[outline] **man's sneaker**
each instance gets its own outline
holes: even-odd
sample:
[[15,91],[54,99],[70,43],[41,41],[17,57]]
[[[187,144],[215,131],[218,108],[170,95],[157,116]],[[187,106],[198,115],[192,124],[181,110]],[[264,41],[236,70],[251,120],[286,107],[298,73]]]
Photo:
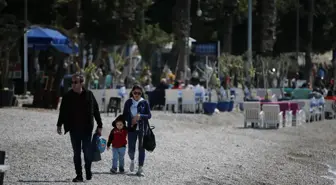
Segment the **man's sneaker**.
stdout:
[[122,173],[126,172],[125,171],[123,167],[121,168],[119,168],[119,172]]
[[133,172],[134,170],[134,160],[132,160],[130,166],[130,172]]
[[116,174],[117,173],[117,169],[111,168],[110,171],[112,174]]
[[142,166],[139,166],[138,170],[136,174],[136,175],[141,176],[143,176],[143,171]]
[[74,182],[83,182],[83,177],[81,176],[77,176],[71,181]]

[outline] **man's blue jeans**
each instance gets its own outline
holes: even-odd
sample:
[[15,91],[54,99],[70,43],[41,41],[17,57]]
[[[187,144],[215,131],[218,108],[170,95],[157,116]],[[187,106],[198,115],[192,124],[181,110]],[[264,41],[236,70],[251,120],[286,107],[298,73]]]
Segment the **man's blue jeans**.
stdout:
[[112,162],[113,162],[112,167],[112,168],[116,170],[118,165],[118,161],[119,163],[119,169],[124,169],[124,159],[126,148],[127,147],[123,147],[119,148],[112,148],[113,157]]

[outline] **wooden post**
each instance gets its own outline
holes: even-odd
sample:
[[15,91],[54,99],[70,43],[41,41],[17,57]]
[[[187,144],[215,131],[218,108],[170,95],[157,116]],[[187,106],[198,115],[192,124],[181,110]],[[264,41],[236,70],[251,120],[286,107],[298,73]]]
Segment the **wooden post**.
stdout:
[[[5,160],[5,151],[0,151],[0,165],[4,165],[5,163],[4,164]],[[3,185],[4,177],[4,172],[0,172],[0,185]]]

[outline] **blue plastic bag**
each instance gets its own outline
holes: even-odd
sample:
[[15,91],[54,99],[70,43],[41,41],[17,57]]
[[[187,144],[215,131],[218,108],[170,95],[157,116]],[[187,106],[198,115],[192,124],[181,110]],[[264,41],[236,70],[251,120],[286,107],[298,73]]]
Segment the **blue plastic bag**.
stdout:
[[105,151],[107,143],[106,139],[105,139],[101,136],[100,136],[97,141],[98,143],[98,148],[101,154],[102,153]]

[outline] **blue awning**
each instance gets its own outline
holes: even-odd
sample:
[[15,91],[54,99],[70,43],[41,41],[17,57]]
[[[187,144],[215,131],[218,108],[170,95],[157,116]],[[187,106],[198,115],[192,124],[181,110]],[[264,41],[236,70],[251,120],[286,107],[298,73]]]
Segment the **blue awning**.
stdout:
[[68,45],[64,44],[52,44],[50,45],[59,51],[63,53],[70,54],[75,54],[79,52],[79,48],[76,45],[72,47]]
[[65,44],[69,43],[69,42],[68,38],[59,32],[58,31],[47,28],[38,27],[34,27],[30,29],[27,31],[28,43],[32,43],[33,44],[38,43],[49,44],[47,43],[60,44]]
[[79,52],[78,46],[75,45],[74,47],[70,46],[70,42],[68,38],[58,31],[47,28],[37,27],[33,27],[28,30],[27,34],[28,42],[28,47],[37,50],[46,50],[51,47],[53,47],[59,51],[63,53],[70,54],[74,54]]

